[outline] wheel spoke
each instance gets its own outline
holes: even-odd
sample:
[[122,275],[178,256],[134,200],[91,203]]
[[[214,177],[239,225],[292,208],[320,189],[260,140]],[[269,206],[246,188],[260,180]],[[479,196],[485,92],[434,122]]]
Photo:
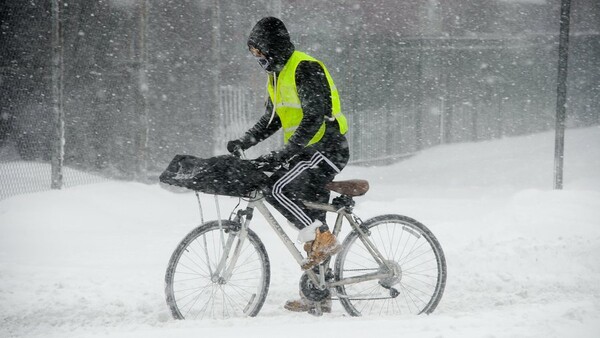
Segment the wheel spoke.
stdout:
[[[231,268],[231,274],[228,281],[214,273],[222,274],[227,269],[227,264],[222,272],[215,272],[215,269],[225,254],[220,239],[220,231],[216,222],[210,222],[195,229],[184,239],[171,258],[165,281],[167,285],[166,290],[167,301],[175,318],[182,319],[228,318],[251,315],[256,315],[262,306],[266,297],[270,276],[268,257],[260,240],[254,233],[250,231],[238,254],[236,266]],[[224,220],[222,229],[226,231],[235,224]],[[233,257],[227,257],[228,265]],[[229,236],[235,235],[233,232],[228,232]],[[234,250],[227,254],[232,255]]]
[[[393,269],[394,274],[379,281],[368,281],[344,285],[337,287],[340,301],[351,315],[377,315],[429,313],[435,309],[443,293],[446,275],[446,267],[443,252],[437,240],[425,226],[404,216],[385,215],[367,221],[362,225],[369,228],[371,240],[387,261],[386,265]],[[384,271],[366,249],[356,232],[352,232],[344,242],[344,249],[336,257],[335,276],[337,280],[364,275],[376,271]]]

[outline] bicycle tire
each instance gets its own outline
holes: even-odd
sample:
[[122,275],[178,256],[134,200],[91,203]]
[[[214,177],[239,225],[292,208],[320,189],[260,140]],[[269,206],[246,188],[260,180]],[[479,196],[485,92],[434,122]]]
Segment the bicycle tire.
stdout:
[[198,227],[185,236],[174,251],[169,261],[165,277],[165,290],[166,300],[174,319],[212,319],[256,316],[262,307],[268,292],[270,281],[270,264],[267,252],[261,240],[252,230],[248,229],[248,236],[242,247],[239,257],[230,279],[227,282],[212,275],[222,254],[222,245],[221,228],[225,237],[234,236],[232,249],[238,242],[238,235],[239,224],[224,219],[219,227],[219,221],[212,221]]
[[[445,288],[447,272],[444,253],[438,241],[429,229],[414,219],[399,215],[382,215],[365,221],[362,225],[362,229],[368,229],[369,238],[385,258],[398,272],[397,277],[337,286],[336,289],[340,302],[351,316],[372,315],[386,315],[429,314],[434,311],[441,299]],[[346,277],[381,271],[378,265],[354,229],[344,240],[342,250],[336,258],[334,276],[335,280],[339,281]]]

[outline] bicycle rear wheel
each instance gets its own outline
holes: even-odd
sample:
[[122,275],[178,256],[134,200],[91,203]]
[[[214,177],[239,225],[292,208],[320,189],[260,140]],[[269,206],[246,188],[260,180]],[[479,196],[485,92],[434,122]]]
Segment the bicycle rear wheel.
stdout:
[[[394,273],[393,277],[339,286],[336,288],[340,301],[348,313],[353,316],[370,315],[395,315],[431,313],[437,306],[443,294],[447,274],[444,254],[439,243],[433,234],[422,224],[408,217],[397,215],[383,215],[365,221],[362,226],[369,231],[369,238],[382,255],[388,264],[393,267]],[[334,278],[338,281],[345,278],[386,271],[387,269],[380,266],[369,252],[356,231],[352,231],[344,241],[342,250],[336,258]]]
[[230,278],[223,278],[222,274],[216,273],[217,267],[224,254],[224,243],[232,241],[231,249],[226,253],[227,259],[226,267],[230,265],[234,250],[239,242],[239,224],[231,221],[223,220],[220,227],[218,221],[211,221],[192,230],[181,242],[172,254],[165,276],[165,290],[167,303],[175,319],[207,319],[228,318],[257,315],[264,303],[270,283],[270,263],[265,247],[257,235],[249,229],[247,238],[243,243]]

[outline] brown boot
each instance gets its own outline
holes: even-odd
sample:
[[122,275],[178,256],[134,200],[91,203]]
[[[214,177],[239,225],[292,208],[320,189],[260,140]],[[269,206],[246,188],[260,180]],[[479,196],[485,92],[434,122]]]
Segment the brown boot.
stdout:
[[[341,246],[338,242],[335,236],[328,230],[322,233],[320,229],[316,229],[316,235],[314,240],[310,245],[310,250],[307,257],[301,266],[303,270],[307,270],[319,264],[325,260],[329,257],[335,254],[341,250]],[[311,242],[307,242],[305,245],[305,251],[307,246],[307,244]]]
[[304,248],[304,250],[307,254],[307,256],[310,256],[311,248],[312,250],[313,241],[311,241],[304,243],[303,250]]
[[[310,310],[314,310],[315,304],[311,304],[306,298],[302,297],[299,299],[286,301],[284,308],[290,311],[295,312],[309,312]],[[331,313],[331,307],[332,303],[330,298],[320,301],[321,308],[322,313]]]

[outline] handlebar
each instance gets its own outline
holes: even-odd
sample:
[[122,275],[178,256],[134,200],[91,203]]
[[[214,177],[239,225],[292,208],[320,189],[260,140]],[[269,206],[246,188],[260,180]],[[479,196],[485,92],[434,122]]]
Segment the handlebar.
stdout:
[[246,159],[245,153],[244,153],[243,149],[239,146],[237,146],[232,153],[235,156],[242,159]]

